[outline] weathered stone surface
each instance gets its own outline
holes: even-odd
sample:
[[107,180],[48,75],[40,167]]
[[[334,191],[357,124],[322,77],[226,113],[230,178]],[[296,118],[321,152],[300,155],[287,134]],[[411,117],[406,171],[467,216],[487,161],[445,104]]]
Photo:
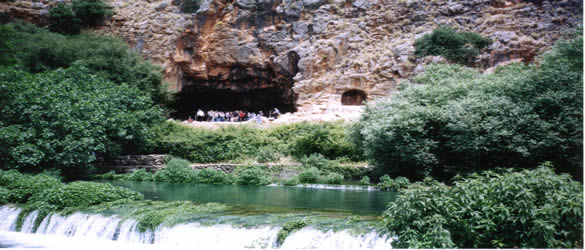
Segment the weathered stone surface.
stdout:
[[165,161],[166,155],[158,154],[154,154],[152,155],[129,155],[121,156],[113,158],[105,159],[99,159],[95,164],[98,170],[99,171],[104,173],[110,171],[114,171],[117,173],[127,173],[132,172],[139,169],[145,169],[150,172],[154,172],[165,167]]
[[[191,89],[213,89],[253,94],[261,90],[278,90],[270,93],[281,99],[281,103],[294,106],[298,111],[293,115],[284,115],[288,120],[311,119],[323,120],[334,119],[351,119],[360,108],[341,105],[341,97],[345,91],[356,89],[364,91],[370,100],[389,95],[400,81],[423,71],[426,64],[443,61],[439,58],[414,58],[414,41],[440,25],[447,25],[460,30],[477,32],[495,41],[474,63],[481,70],[512,61],[530,62],[537,55],[547,50],[560,38],[582,22],[583,2],[579,0],[545,1],[539,4],[518,0],[425,1],[417,0],[400,1],[390,0],[365,1],[326,0],[204,0],[196,14],[183,13],[169,0],[150,1],[142,0],[110,0],[116,14],[100,28],[104,32],[119,35],[147,58],[164,66],[166,79],[178,90]],[[30,0],[18,0],[13,3],[0,2],[0,10],[10,16],[42,21],[41,11],[46,11],[55,1],[46,0],[39,5]]]

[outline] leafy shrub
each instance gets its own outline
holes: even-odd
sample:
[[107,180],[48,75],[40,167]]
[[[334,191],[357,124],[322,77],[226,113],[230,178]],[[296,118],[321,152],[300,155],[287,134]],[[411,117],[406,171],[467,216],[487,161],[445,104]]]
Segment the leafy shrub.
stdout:
[[189,13],[195,13],[199,9],[201,2],[201,0],[173,0],[173,2],[172,3],[179,6],[182,12]]
[[257,168],[245,168],[244,170],[236,172],[236,183],[238,184],[249,185],[266,185],[270,183],[269,177],[267,176],[265,172]]
[[34,194],[30,200],[34,208],[43,210],[44,209],[48,209],[52,211],[67,209],[66,212],[73,211],[102,203],[125,199],[130,200],[139,200],[143,199],[143,195],[137,192],[125,188],[117,187],[108,184],[77,181],[64,185],[60,185],[53,188],[43,190]]
[[460,33],[448,27],[440,27],[433,30],[432,34],[428,34],[420,38],[415,41],[415,57],[422,57],[432,55],[437,56],[441,55],[451,61],[463,64],[468,64],[474,61],[480,50],[490,45],[492,41],[475,33],[469,32],[464,32]]
[[43,169],[61,169],[64,175],[71,177],[79,177],[79,173],[87,172],[98,155],[112,156],[139,149],[149,135],[148,126],[161,121],[161,110],[137,89],[124,85],[118,85],[96,75],[83,66],[77,65],[65,70],[59,70],[32,75],[28,73],[12,69],[0,70],[0,115],[2,119],[0,126],[0,164],[6,168],[17,168],[23,171],[39,171]]
[[582,92],[583,84],[582,35],[571,42],[561,42],[551,51],[540,57],[540,66],[511,65],[499,68],[494,74],[480,75],[472,69],[454,65],[437,65],[429,67],[424,74],[415,78],[416,84],[408,84],[390,99],[378,101],[374,104],[369,104],[359,123],[354,128],[354,138],[380,173],[395,176],[404,176],[413,180],[420,180],[427,176],[432,176],[441,180],[448,180],[457,174],[465,175],[472,172],[499,167],[530,168],[544,161],[552,161],[559,171],[571,173],[576,179],[582,179],[582,153],[582,125]]
[[144,169],[138,169],[129,174],[127,178],[128,180],[137,181],[149,181],[153,180],[153,174],[152,174]]
[[142,59],[141,56],[131,51],[126,43],[119,38],[94,34],[84,34],[73,36],[65,36],[50,32],[46,29],[38,28],[31,24],[18,22],[0,26],[7,27],[15,31],[8,34],[4,39],[13,46],[7,53],[3,53],[2,57],[9,58],[16,58],[19,64],[28,71],[34,73],[61,68],[68,68],[75,64],[83,65],[94,74],[98,74],[117,84],[126,84],[136,87],[158,104],[167,104],[172,99],[171,94],[162,83],[162,69]]
[[326,177],[325,179],[327,184],[341,184],[344,178],[344,176],[338,173],[329,173]]
[[389,230],[397,235],[398,239],[392,242],[393,247],[403,248],[573,248],[583,246],[583,188],[581,184],[573,180],[567,175],[557,175],[551,168],[541,167],[534,170],[525,170],[521,172],[500,174],[490,171],[472,175],[468,178],[455,181],[455,185],[451,188],[429,179],[422,183],[417,183],[402,191],[395,201],[390,204],[384,215]]
[[75,34],[79,34],[81,27],[81,21],[75,14],[71,6],[59,2],[56,7],[52,8],[49,13],[49,29],[53,32],[70,35]]
[[390,178],[388,175],[383,175],[380,179],[379,183],[377,184],[377,188],[387,191],[391,191],[395,192],[407,187],[410,183],[408,179],[404,177],[398,177],[395,179]]
[[234,177],[222,171],[211,168],[206,168],[199,170],[196,174],[195,181],[196,183],[211,184],[230,184],[234,183]]
[[4,171],[0,170],[0,191],[7,190],[7,194],[0,192],[0,196],[7,197],[5,202],[27,204],[26,209],[30,209],[39,210],[43,213],[58,211],[63,211],[66,213],[98,204],[120,200],[140,200],[144,197],[139,193],[125,188],[115,187],[109,184],[104,184],[79,181],[65,184],[54,178],[43,174],[33,175],[22,174],[14,170],[8,171]]
[[327,123],[323,124],[319,124],[309,125],[309,130],[307,133],[300,135],[293,140],[290,146],[290,151],[291,155],[298,159],[301,159],[312,154],[320,154],[328,159],[334,159],[343,157],[347,157],[353,160],[358,160],[362,159],[361,151],[353,145],[347,137],[346,129],[340,123]]
[[307,169],[298,174],[298,178],[301,183],[316,183],[319,177],[320,173],[319,169],[313,167],[308,169]]
[[31,196],[44,190],[56,188],[62,185],[60,181],[54,178],[42,174],[31,176],[33,175],[28,175],[22,174],[14,170],[6,171],[0,170],[0,186],[10,191],[7,201],[13,203],[24,203],[28,202]]
[[174,158],[167,162],[165,168],[157,171],[154,175],[154,180],[159,181],[165,182],[182,183],[186,183],[191,182],[195,177],[195,173],[190,166],[190,162],[182,159]]
[[3,187],[0,187],[0,204],[5,204],[9,202],[11,192],[7,189]]
[[102,22],[106,16],[112,15],[112,13],[109,9],[110,7],[101,0],[72,0],[72,9],[75,14],[80,20],[83,26],[96,26]]
[[70,6],[63,3],[60,3],[49,11],[49,29],[54,32],[71,35],[79,34],[81,27],[89,27],[98,25],[105,17],[113,13],[108,8],[110,7],[100,0],[74,0]]
[[370,178],[367,176],[363,176],[361,180],[360,181],[360,185],[364,185],[365,186],[370,185]]
[[262,147],[258,152],[256,158],[257,161],[261,163],[271,162],[275,162],[279,160],[280,159],[280,155],[276,150],[271,147]]
[[96,179],[109,180],[114,180],[116,178],[116,174],[113,170],[106,173],[98,175],[95,176]]
[[300,220],[287,222],[286,222],[284,226],[281,228],[277,234],[277,243],[278,245],[282,245],[282,244],[289,235],[290,233],[294,231],[302,228],[312,223],[312,221],[303,219]]
[[294,177],[284,180],[283,185],[288,186],[294,186],[299,184],[300,182],[298,177]]

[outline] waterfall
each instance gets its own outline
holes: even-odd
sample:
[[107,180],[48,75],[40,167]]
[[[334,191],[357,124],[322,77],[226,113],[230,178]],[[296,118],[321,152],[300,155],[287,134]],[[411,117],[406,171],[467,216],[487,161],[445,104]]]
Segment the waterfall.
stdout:
[[[240,228],[236,226],[226,224],[210,225],[202,225],[198,223],[190,223],[180,224],[170,227],[161,226],[153,231],[139,232],[137,227],[138,222],[131,219],[124,219],[117,216],[106,216],[94,214],[75,213],[65,216],[53,213],[45,217],[35,232],[34,223],[38,216],[38,212],[34,211],[30,213],[24,218],[21,230],[15,233],[18,216],[22,209],[10,206],[0,206],[0,237],[0,246],[4,245],[20,247],[69,247],[75,245],[62,245],[66,244],[89,243],[104,246],[112,244],[138,244],[156,247],[181,248],[276,248],[277,233],[281,228],[267,225],[254,228]],[[285,249],[314,248],[359,249],[385,249],[390,248],[390,240],[373,232],[361,235],[353,235],[344,230],[334,232],[333,230],[325,231],[307,227],[290,234],[280,248]]]

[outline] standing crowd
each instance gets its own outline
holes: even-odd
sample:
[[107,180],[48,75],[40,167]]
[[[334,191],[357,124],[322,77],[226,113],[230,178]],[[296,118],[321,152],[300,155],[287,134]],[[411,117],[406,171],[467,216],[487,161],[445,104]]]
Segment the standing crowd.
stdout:
[[196,115],[196,121],[201,122],[232,122],[255,121],[261,124],[263,116],[264,117],[272,118],[276,119],[280,116],[280,112],[277,107],[271,110],[270,110],[267,117],[261,110],[257,113],[251,112],[246,112],[241,110],[237,111],[227,112],[210,110],[206,112],[200,109],[197,110]]

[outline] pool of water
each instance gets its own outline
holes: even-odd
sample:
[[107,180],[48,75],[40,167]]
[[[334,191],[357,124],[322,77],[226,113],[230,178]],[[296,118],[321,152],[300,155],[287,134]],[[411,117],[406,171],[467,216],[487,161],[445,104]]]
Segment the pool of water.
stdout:
[[260,209],[265,208],[287,210],[305,210],[333,211],[370,214],[379,214],[386,208],[387,204],[395,198],[395,193],[382,191],[345,189],[326,189],[279,186],[220,185],[163,183],[151,182],[119,181],[98,181],[100,182],[128,188],[143,193],[146,199],[154,200],[171,201],[189,200],[198,203],[218,202],[224,204],[250,206]]

